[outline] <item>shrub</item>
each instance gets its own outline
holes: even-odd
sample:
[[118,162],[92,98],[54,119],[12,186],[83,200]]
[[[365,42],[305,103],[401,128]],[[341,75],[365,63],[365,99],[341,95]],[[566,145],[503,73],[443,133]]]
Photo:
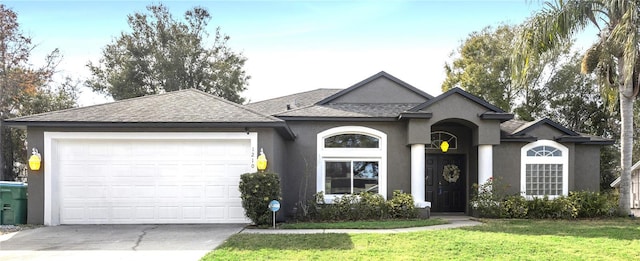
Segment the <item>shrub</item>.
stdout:
[[502,203],[501,217],[506,218],[526,218],[529,212],[528,201],[523,197],[519,195],[515,195],[511,196],[507,196],[504,200],[503,205]]
[[490,177],[485,183],[481,185],[475,184],[472,187],[473,195],[470,203],[473,209],[477,211],[478,216],[483,217],[492,218],[496,218],[503,217],[504,211],[501,205],[504,198],[501,192],[502,187],[498,186],[498,181]]
[[349,221],[372,220],[382,220],[392,218],[416,218],[419,212],[415,208],[413,199],[411,195],[398,192],[394,192],[394,198],[387,201],[379,194],[365,192],[357,195],[344,195],[335,198],[331,204],[325,204],[324,194],[321,192],[314,194],[314,200],[309,201],[305,207],[308,210],[304,216],[298,216],[298,220],[327,221]]
[[354,211],[355,211],[357,220],[376,220],[385,219],[388,212],[387,205],[384,198],[379,194],[365,192],[359,195],[359,201],[355,205]]
[[241,192],[242,205],[245,210],[245,214],[255,225],[269,225],[272,221],[272,213],[268,207],[269,202],[273,200],[281,200],[280,180],[278,174],[274,173],[262,173],[248,173],[242,174],[239,186],[240,194]]
[[577,216],[580,218],[609,217],[615,216],[617,213],[617,199],[613,193],[602,193],[583,191],[575,191],[569,193],[569,198],[577,207],[578,212]]
[[415,207],[415,204],[413,198],[410,194],[404,193],[398,191],[394,191],[392,199],[387,201],[388,214],[390,218],[401,218],[405,219],[416,218],[418,215],[418,211]]

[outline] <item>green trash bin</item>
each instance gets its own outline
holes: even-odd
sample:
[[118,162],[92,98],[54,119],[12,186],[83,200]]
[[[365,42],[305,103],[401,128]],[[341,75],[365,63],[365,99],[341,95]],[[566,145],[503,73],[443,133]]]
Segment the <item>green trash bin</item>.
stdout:
[[26,224],[27,208],[27,184],[22,182],[14,182],[0,181],[0,225],[5,225]]

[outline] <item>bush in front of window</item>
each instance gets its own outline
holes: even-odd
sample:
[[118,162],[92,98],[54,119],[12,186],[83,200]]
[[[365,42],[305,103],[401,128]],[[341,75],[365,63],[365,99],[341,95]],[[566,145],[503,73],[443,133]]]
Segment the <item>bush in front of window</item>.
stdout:
[[612,193],[603,193],[584,191],[569,192],[569,196],[561,196],[551,199],[546,196],[533,198],[528,201],[523,195],[508,195],[504,194],[504,187],[499,185],[499,180],[491,179],[484,184],[479,186],[475,183],[474,188],[475,192],[471,200],[471,204],[476,216],[488,218],[517,218],[540,219],[568,219],[583,218],[610,217],[617,216],[617,206],[618,198]]
[[387,201],[380,194],[367,192],[354,195],[344,195],[334,198],[331,204],[325,204],[324,193],[320,192],[314,195],[314,200],[307,202],[305,214],[297,216],[298,221],[310,221],[325,222],[348,221],[377,220],[394,219],[404,219],[417,218],[419,212],[415,208],[412,196],[409,194],[398,192],[394,192],[394,198]]
[[415,208],[415,204],[412,195],[398,191],[393,191],[393,198],[387,201],[387,205],[390,218],[404,219],[408,219],[417,218],[418,214],[418,210]]
[[278,174],[265,172],[265,173],[260,172],[256,173],[248,173],[242,174],[239,186],[239,189],[241,193],[242,205],[245,211],[246,216],[256,225],[268,225],[272,223],[272,213],[268,206],[271,200],[281,200],[280,178]]

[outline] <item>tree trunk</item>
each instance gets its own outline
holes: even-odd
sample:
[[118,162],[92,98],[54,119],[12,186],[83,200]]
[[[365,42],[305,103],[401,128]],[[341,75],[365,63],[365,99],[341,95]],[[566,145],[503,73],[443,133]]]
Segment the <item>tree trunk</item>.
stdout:
[[620,111],[621,115],[621,175],[620,190],[619,207],[620,213],[626,215],[630,214],[631,200],[630,182],[631,180],[632,153],[633,145],[633,114],[634,102],[632,81],[625,81],[624,66],[624,59],[619,59],[618,70],[621,80],[619,84]]
[[0,181],[4,181],[5,179],[5,166],[4,161],[5,151],[4,144],[5,146],[4,139],[4,129],[2,116],[0,113]]

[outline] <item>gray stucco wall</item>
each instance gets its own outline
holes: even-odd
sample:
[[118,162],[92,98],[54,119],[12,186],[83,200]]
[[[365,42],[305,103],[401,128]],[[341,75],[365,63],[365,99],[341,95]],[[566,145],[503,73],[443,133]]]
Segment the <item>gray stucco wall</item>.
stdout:
[[511,194],[520,194],[521,166],[521,148],[527,143],[513,142],[503,142],[502,144],[493,147],[493,165],[494,177],[497,181],[509,186],[506,189],[506,193]]
[[[437,124],[442,121],[453,121],[458,120],[458,122],[474,129],[473,145],[484,144],[490,144],[495,145],[500,144],[500,120],[483,120],[478,116],[488,111],[486,108],[474,102],[471,102],[466,98],[458,94],[453,94],[424,109],[423,112],[432,112],[432,118],[426,121],[427,126],[423,126],[416,124],[415,127],[424,128],[430,128],[430,125]],[[430,142],[430,137],[426,139],[412,136],[421,132],[418,131],[410,131],[411,135],[408,140],[412,142],[429,144]]]
[[576,145],[575,171],[574,185],[573,189],[576,190],[599,191],[600,187],[600,146],[595,145]]
[[[600,146],[594,145],[576,145],[572,143],[562,143],[569,149],[568,184],[569,191],[580,190],[599,191],[599,185],[600,173],[599,169],[600,159]],[[499,146],[494,146],[493,150],[494,164],[493,162],[494,177],[504,184],[509,185],[506,192],[510,194],[519,194],[521,183],[521,148],[529,143],[517,142],[504,142]]]
[[[371,128],[382,132],[387,135],[387,171],[388,177],[387,182],[388,186],[387,193],[387,197],[391,198],[393,190],[402,190],[410,193],[410,150],[406,143],[406,128],[403,122],[359,122],[355,123],[335,122],[301,121],[293,121],[288,124],[297,136],[295,142],[287,141],[287,169],[285,177],[286,181],[284,200],[287,207],[300,201],[308,199],[316,192],[317,139],[317,134],[321,132],[335,127],[348,126],[359,126]],[[291,209],[283,209],[287,212]]]
[[384,77],[380,77],[370,82],[365,85],[355,89],[348,93],[330,102],[331,103],[414,103],[418,104],[426,101],[426,98]]

